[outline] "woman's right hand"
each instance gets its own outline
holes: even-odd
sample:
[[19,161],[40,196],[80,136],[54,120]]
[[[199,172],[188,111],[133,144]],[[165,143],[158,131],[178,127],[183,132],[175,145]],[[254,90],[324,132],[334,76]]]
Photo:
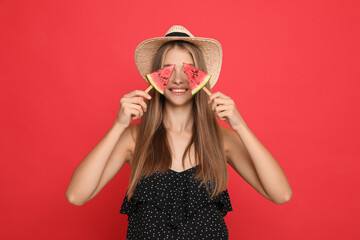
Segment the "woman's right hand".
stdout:
[[144,91],[140,90],[135,90],[125,95],[121,98],[120,102],[120,106],[116,120],[116,122],[126,127],[130,125],[131,121],[142,117],[144,112],[146,112],[147,108],[147,106],[143,98],[145,98],[149,100],[152,99],[150,95]]

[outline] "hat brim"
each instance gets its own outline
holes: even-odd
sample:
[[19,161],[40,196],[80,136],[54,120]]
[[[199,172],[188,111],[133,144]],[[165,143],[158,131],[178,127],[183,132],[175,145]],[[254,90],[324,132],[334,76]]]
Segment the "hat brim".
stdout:
[[193,43],[200,48],[203,53],[205,62],[207,68],[207,72],[213,75],[209,82],[212,89],[218,79],[220,73],[222,62],[222,49],[221,45],[217,40],[209,38],[195,37],[158,37],[145,40],[138,45],[135,51],[135,63],[139,72],[146,82],[150,84],[146,78],[146,74],[151,73],[152,69],[153,58],[159,47],[165,43],[171,41],[178,40],[182,40]]

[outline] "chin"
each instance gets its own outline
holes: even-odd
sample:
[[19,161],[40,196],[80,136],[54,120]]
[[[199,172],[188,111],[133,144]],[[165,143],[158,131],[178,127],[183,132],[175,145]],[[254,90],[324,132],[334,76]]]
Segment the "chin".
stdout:
[[176,99],[176,96],[174,99],[174,96],[168,96],[164,95],[167,102],[173,105],[180,106],[188,104],[188,103],[193,101],[193,97],[191,96],[184,96],[180,99]]

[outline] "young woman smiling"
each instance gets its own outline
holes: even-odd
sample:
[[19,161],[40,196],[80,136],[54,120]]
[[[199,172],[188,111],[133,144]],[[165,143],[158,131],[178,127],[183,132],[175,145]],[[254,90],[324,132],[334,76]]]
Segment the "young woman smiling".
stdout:
[[[292,191],[284,173],[278,163],[250,130],[230,97],[220,92],[213,93],[209,96],[201,90],[192,96],[183,67],[184,62],[213,75],[205,87],[210,90],[218,79],[221,67],[222,55],[221,45],[218,41],[208,38],[196,38],[184,27],[176,25],[169,29],[164,37],[148,39],[139,44],[135,52],[135,61],[141,75],[146,79],[145,74],[158,70],[171,65],[175,66],[163,95],[153,89],[148,93],[137,89],[122,97],[117,117],[112,127],[105,136],[79,165],[73,175],[66,193],[67,198],[71,203],[79,206],[90,200],[115,176],[125,163],[130,164],[131,170],[128,188],[120,212],[128,215],[129,222],[126,239],[228,239],[229,235],[224,217],[232,208],[227,188],[228,182],[228,164],[247,182],[265,198],[277,204],[282,204],[290,200]],[[217,117],[230,125],[232,129],[219,126]],[[142,118],[140,124],[130,124],[133,120]]]

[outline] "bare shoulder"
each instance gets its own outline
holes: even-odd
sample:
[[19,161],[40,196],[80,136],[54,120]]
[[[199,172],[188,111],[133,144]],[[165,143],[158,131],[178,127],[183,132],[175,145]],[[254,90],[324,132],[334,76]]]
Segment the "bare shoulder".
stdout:
[[121,136],[123,142],[126,143],[129,157],[127,157],[127,162],[129,162],[132,158],[134,152],[136,141],[137,136],[139,127],[139,124],[133,123],[135,124],[131,124],[126,128]]
[[233,136],[231,136],[235,133],[232,130],[224,126],[220,126],[220,128],[224,144],[225,152],[228,152],[229,148],[229,142]]
[[231,163],[235,156],[238,156],[246,154],[246,149],[241,139],[235,131],[229,128],[224,126],[220,126],[222,136],[223,140],[224,148],[227,159],[227,160],[231,165]]
[[130,125],[132,127],[130,128],[131,132],[132,142],[135,148],[135,144],[137,139],[138,133],[140,126],[140,124],[136,123],[134,123]]

